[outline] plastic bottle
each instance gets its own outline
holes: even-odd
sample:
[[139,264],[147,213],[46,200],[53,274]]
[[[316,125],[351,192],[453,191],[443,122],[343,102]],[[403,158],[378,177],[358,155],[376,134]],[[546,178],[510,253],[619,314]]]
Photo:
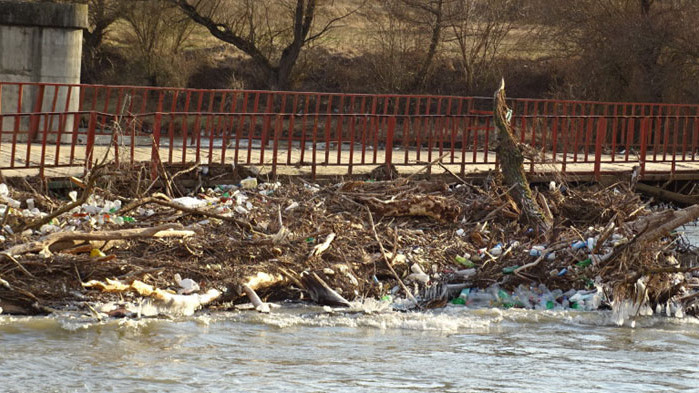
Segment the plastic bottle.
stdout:
[[503,274],[513,274],[515,270],[519,268],[519,266],[517,265],[512,266],[506,267],[502,269]]
[[503,252],[502,245],[503,244],[499,243],[488,251],[493,256],[500,256],[502,253]]
[[591,237],[587,239],[586,245],[589,251],[593,251],[595,247],[596,243],[596,239],[592,237]]
[[468,268],[470,268],[475,266],[473,262],[468,259],[464,257],[460,256],[456,255],[458,256],[455,256],[455,261],[460,264]]
[[241,180],[241,188],[246,189],[256,189],[258,185],[257,178],[249,177],[248,178]]
[[575,241],[571,246],[572,249],[576,250],[580,249],[584,247],[586,247],[587,244],[585,242],[581,241]]
[[468,298],[467,305],[474,308],[483,307],[491,307],[494,302],[494,297],[490,293],[486,291],[482,291],[474,288],[470,292]]
[[541,256],[541,253],[545,250],[545,246],[539,245],[535,246],[533,246],[529,253],[530,256],[534,256],[536,257]]
[[530,290],[526,287],[520,284],[515,290],[513,296],[513,300],[515,304],[519,306],[524,308],[529,309],[533,308],[532,301],[532,294]]

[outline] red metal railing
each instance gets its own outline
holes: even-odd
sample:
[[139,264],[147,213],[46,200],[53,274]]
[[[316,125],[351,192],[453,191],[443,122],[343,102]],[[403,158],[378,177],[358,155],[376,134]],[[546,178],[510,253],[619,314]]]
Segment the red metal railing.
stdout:
[[[491,126],[492,98],[412,95],[371,95],[324,93],[191,89],[0,82],[0,169],[37,169],[90,166],[92,161],[107,151],[118,164],[130,164],[146,161],[172,163],[228,163],[266,166],[274,175],[280,167],[308,169],[314,177],[322,167],[346,167],[349,173],[359,166],[375,166],[379,164],[410,165],[428,162],[444,155],[443,163],[464,174],[469,166],[473,170],[489,169],[495,165],[495,132]],[[650,104],[549,100],[512,99],[513,124],[521,142],[531,146],[527,161],[529,171],[560,170],[564,172],[602,174],[641,165],[643,172],[670,172],[699,169],[699,105]]]

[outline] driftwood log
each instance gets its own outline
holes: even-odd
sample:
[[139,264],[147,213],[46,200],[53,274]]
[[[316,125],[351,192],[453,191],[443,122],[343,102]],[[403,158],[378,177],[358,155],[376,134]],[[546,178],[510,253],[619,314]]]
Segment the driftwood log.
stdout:
[[418,195],[409,196],[405,198],[395,199],[383,201],[377,198],[355,198],[360,202],[366,205],[374,213],[380,216],[388,216],[392,217],[403,216],[421,216],[433,218],[440,221],[455,222],[458,218],[461,212],[458,201],[454,199],[436,195]]
[[635,186],[635,190],[642,193],[665,201],[674,202],[683,205],[690,205],[699,204],[699,197],[695,196],[687,195],[669,191],[656,187],[641,183],[637,183]]
[[10,248],[0,253],[0,256],[11,257],[33,252],[39,252],[49,248],[52,244],[60,242],[77,240],[90,241],[97,240],[102,241],[131,239],[153,237],[184,237],[193,235],[194,232],[187,230],[182,230],[183,226],[179,224],[165,224],[156,227],[146,228],[139,228],[105,231],[97,231],[89,233],[71,232],[60,232],[51,234],[34,241],[17,245]]
[[678,211],[668,210],[645,216],[627,224],[627,228],[634,232],[639,234],[635,241],[640,243],[653,241],[667,235],[672,231],[679,227],[695,220],[699,217],[699,204],[697,204]]

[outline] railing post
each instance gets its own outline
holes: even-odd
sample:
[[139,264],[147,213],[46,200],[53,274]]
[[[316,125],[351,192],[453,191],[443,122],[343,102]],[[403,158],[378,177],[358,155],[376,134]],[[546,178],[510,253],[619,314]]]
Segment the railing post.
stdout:
[[642,179],[645,174],[646,155],[647,149],[647,138],[648,118],[644,118],[641,122],[640,149],[640,158],[639,156],[641,172],[640,173],[640,176]]
[[92,168],[92,161],[94,153],[95,131],[97,119],[96,111],[89,112],[89,117],[87,135],[85,153],[85,165],[88,170]]
[[[153,140],[151,156],[151,178],[153,181],[157,178],[158,172],[158,165],[160,165],[161,161],[159,153],[159,149],[161,133],[161,124],[163,105],[164,95],[162,91],[160,91],[157,107],[157,110],[154,117]],[[198,142],[197,150],[201,146]]]
[[153,136],[153,140],[151,156],[151,179],[154,180],[158,177],[158,165],[160,164],[159,145],[160,144],[161,122],[162,113],[159,110],[155,115],[154,123]]
[[38,88],[36,100],[33,109],[33,113],[30,118],[30,125],[28,135],[29,142],[34,141],[38,134],[38,130],[39,126],[40,118],[39,112],[42,112],[45,87],[44,85],[39,85]]
[[596,179],[600,180],[602,148],[602,142],[606,140],[606,130],[607,126],[606,122],[606,118],[599,118],[598,125],[595,147],[595,153],[594,174]]
[[391,116],[388,120],[387,129],[386,141],[385,154],[386,174],[390,174],[391,172],[393,141],[396,124],[396,118]]
[[[279,141],[281,133],[283,119],[281,115],[277,114],[276,118],[273,137],[273,148],[272,171],[271,169],[272,178],[276,179],[277,172],[278,156],[277,158],[278,151]],[[264,144],[263,147],[264,150]]]

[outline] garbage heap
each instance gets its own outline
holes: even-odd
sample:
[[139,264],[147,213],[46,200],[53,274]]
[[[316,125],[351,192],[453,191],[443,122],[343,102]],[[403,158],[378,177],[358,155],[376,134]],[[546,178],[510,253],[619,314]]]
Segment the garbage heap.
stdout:
[[[480,180],[429,181],[404,178],[383,181],[356,180],[318,185],[293,177],[283,184],[248,173],[230,184],[218,184],[210,175],[207,187],[200,182],[210,168],[197,166],[184,176],[162,174],[162,181],[153,182],[141,173],[98,168],[81,179],[71,178],[73,189],[62,193],[36,191],[47,185],[39,179],[7,179],[0,187],[0,215],[3,232],[0,259],[0,306],[6,314],[39,314],[65,310],[81,310],[99,317],[168,314],[188,315],[201,308],[226,310],[251,302],[258,311],[269,312],[270,301],[308,301],[330,306],[345,306],[370,298],[382,300],[397,310],[422,309],[448,306],[592,310],[610,308],[619,325],[638,315],[662,314],[677,317],[699,314],[699,253],[675,229],[699,217],[699,204],[680,210],[645,203],[627,182],[572,187],[561,181],[534,188],[534,196],[554,224],[547,233],[539,233],[521,221],[519,209],[495,176]],[[200,180],[188,190],[185,178]]]

